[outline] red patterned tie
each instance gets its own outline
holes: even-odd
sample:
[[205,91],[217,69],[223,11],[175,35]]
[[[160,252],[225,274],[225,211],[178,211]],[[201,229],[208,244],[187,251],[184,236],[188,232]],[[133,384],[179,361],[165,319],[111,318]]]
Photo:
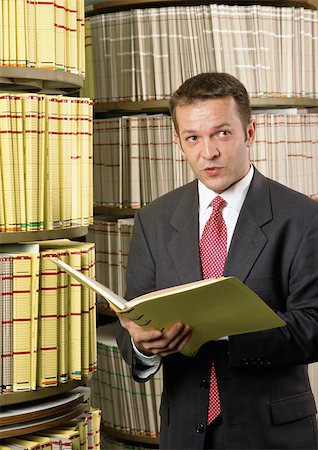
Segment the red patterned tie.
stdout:
[[[222,216],[222,209],[225,205],[225,201],[222,197],[218,196],[212,201],[212,213],[205,226],[200,242],[200,254],[203,278],[218,278],[222,276],[226,258],[227,250],[227,234],[226,225]],[[208,424],[212,422],[221,412],[217,382],[214,364],[212,363],[210,382],[208,417]]]

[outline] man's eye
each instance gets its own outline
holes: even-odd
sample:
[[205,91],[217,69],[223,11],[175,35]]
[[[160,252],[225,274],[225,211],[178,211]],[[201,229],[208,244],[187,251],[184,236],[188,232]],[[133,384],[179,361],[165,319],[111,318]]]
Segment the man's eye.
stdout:
[[194,142],[198,139],[197,138],[196,136],[190,136],[186,138],[186,141],[190,143]]
[[218,136],[222,137],[226,137],[230,135],[231,133],[228,131],[223,130],[219,132],[218,135]]

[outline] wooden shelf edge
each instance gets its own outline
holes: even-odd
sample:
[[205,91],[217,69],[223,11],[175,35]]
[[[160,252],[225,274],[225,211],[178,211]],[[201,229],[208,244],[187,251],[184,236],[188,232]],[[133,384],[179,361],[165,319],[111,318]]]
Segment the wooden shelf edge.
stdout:
[[[155,111],[162,112],[169,112],[169,100],[151,100],[147,101],[123,102],[95,102],[94,107],[94,113],[111,112],[146,112],[154,113]],[[251,97],[251,104],[252,108],[288,108],[301,107],[314,108],[318,107],[318,99],[294,97],[287,98],[275,97]]]
[[0,232],[0,244],[30,242],[34,241],[38,241],[67,238],[68,239],[76,238],[84,236],[88,233],[88,226],[77,227],[64,229],[54,230],[35,231],[19,232]]
[[303,7],[309,9],[318,9],[318,0],[280,0],[278,3],[277,0],[217,0],[213,1],[203,0],[141,0],[133,1],[135,0],[109,0],[104,2],[93,5],[89,8],[87,8],[85,13],[86,17],[109,12],[113,12],[130,9],[153,7],[176,6],[187,6],[191,5],[216,4],[218,3],[234,5],[243,5],[260,4],[265,6],[294,7]]
[[33,433],[49,429],[50,428],[56,428],[63,425],[69,420],[79,416],[80,415],[85,412],[87,408],[85,404],[81,404],[68,411],[64,412],[56,416],[51,418],[47,418],[43,421],[38,422],[26,423],[20,427],[16,428],[7,428],[0,429],[0,439],[11,437],[20,436],[26,434]]
[[137,210],[138,209],[128,208],[109,207],[107,206],[94,206],[94,215],[105,215],[123,217],[129,217],[134,216]]
[[[10,408],[4,408],[5,410],[3,415],[3,408],[1,408],[0,421],[0,426],[12,426],[12,422],[21,424],[36,420],[43,420],[47,417],[53,417],[65,413],[66,410],[71,410],[87,400],[87,392],[81,388],[77,387],[69,391],[70,396],[68,396],[64,393],[54,396],[53,402],[57,399],[58,403],[52,403],[52,398],[50,398],[50,403],[39,401],[38,400],[27,403],[28,407],[31,403],[37,405],[31,412],[29,408],[17,410],[16,407]],[[86,391],[90,389],[85,387]],[[46,401],[48,399],[42,399]],[[59,400],[63,398],[63,401]]]
[[103,427],[107,436],[120,440],[123,440],[131,442],[136,442],[145,444],[158,445],[159,443],[159,437],[152,437],[141,435],[136,435],[123,432],[106,425],[103,422]]
[[54,386],[43,388],[38,388],[34,391],[17,392],[5,394],[0,394],[0,407],[23,403],[36,400],[40,400],[48,398],[62,394],[67,392],[77,387],[85,384],[90,378],[90,376],[86,376],[88,377],[83,377],[83,379],[78,381],[76,380],[71,380],[65,383],[61,383],[56,386]]
[[82,76],[73,73],[55,70],[23,67],[5,66],[0,66],[0,91],[13,91],[29,89],[34,92],[53,91],[72,92],[83,87],[84,80]]

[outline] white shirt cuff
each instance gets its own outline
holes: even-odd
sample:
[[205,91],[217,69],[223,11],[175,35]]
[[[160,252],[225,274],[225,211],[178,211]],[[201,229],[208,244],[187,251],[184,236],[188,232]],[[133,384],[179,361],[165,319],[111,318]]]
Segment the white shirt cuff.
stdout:
[[136,375],[140,378],[146,378],[153,374],[157,371],[159,367],[161,362],[161,358],[159,355],[155,355],[147,356],[140,352],[137,348],[133,340],[133,338],[131,338],[131,340],[134,352],[136,357],[140,363],[149,367],[148,369],[142,370],[135,369]]

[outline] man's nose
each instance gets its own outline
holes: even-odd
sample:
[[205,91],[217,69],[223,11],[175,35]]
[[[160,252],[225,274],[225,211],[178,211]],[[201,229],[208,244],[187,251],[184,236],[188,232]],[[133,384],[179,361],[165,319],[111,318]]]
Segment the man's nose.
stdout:
[[207,159],[212,159],[217,156],[219,156],[220,153],[216,143],[211,139],[207,139],[205,140],[204,140],[202,145],[201,156]]

